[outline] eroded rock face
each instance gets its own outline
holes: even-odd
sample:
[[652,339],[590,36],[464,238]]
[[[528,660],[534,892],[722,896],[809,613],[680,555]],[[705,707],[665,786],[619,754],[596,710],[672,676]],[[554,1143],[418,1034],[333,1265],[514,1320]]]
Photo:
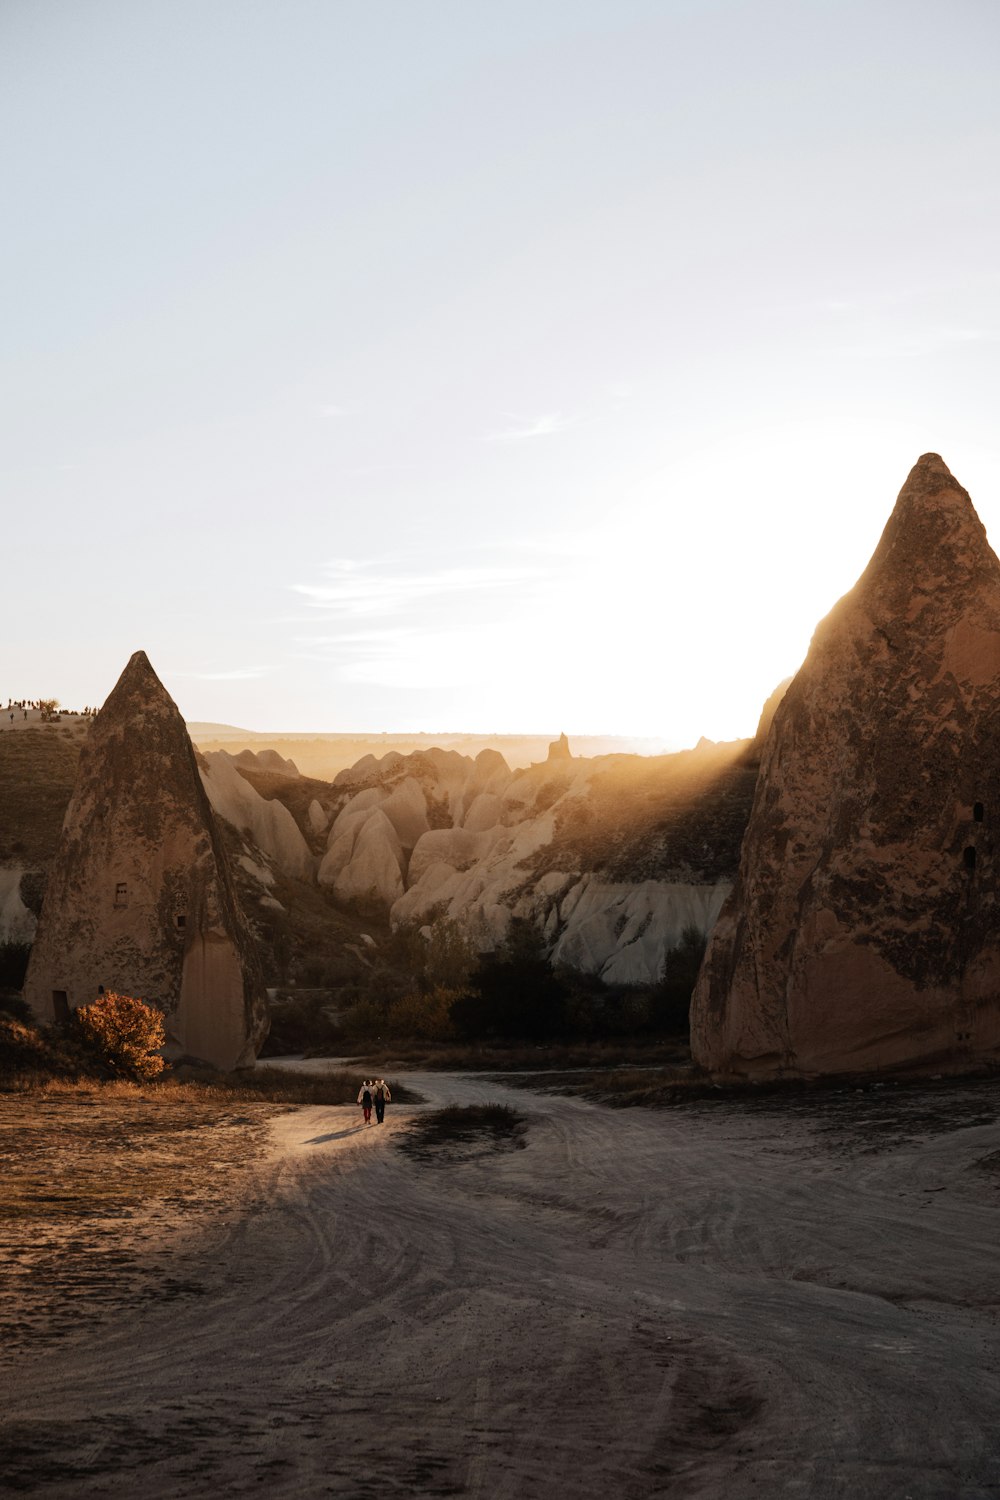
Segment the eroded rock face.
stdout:
[[239,762],[224,752],[210,752],[201,757],[201,780],[214,812],[251,840],[281,874],[301,880],[311,880],[315,870],[315,860],[291,813],[279,801],[264,799],[238,771]]
[[266,1031],[265,995],[249,932],[237,904],[223,848],[183,719],[142,652],[134,654],[96,720],[81,755],[78,776],[48,884],[24,993],[39,1019],[49,1022],[97,997],[100,986],[142,997],[164,1008],[169,1039],[175,1049],[227,1069],[252,1061]]
[[927,454],[913,468],[869,566],[855,587],[818,626],[805,662],[773,715],[736,885],[716,925],[692,1004],[692,1044],[698,1062],[719,1074],[824,1074],[923,1065],[960,1068],[1000,1052],[1000,926],[997,922],[997,835],[1000,830],[1000,568],[969,498],[937,455]]

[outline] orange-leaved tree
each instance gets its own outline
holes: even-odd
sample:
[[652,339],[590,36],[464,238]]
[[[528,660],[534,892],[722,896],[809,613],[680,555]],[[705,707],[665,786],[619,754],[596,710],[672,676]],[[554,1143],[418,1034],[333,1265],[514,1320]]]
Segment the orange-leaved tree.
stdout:
[[77,1009],[74,1014],[74,1025],[81,1040],[114,1074],[146,1081],[156,1078],[164,1067],[164,1060],[156,1051],[164,1044],[165,1034],[162,1012],[132,996],[112,992],[105,994],[90,1004]]

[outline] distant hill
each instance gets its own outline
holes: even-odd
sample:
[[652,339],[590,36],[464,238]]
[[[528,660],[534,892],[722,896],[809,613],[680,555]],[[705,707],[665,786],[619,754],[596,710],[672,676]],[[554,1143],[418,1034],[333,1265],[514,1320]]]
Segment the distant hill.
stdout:
[[[498,750],[512,769],[544,761],[554,735],[480,735],[464,733],[385,734],[357,733],[331,734],[286,733],[274,734],[214,723],[190,722],[187,727],[194,743],[203,752],[223,749],[234,755],[243,750],[259,751],[264,746],[293,761],[305,776],[330,781],[337,773],[356,764],[365,754],[381,758],[389,749],[404,755],[440,747],[474,758],[484,749]],[[573,755],[587,758],[618,753],[661,756],[669,749],[662,740],[614,736],[570,736]]]

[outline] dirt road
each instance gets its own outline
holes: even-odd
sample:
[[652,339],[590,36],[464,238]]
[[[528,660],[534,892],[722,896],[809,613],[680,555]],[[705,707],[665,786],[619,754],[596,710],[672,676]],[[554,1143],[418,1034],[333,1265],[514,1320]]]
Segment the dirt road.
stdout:
[[391,1108],[384,1128],[359,1129],[354,1110],[306,1108],[276,1121],[274,1154],[254,1172],[253,1207],[184,1247],[187,1294],[141,1306],[100,1307],[79,1331],[6,1366],[0,1487],[45,1496],[448,1496],[501,1500],[607,1497],[840,1497],[844,1500],[965,1500],[1000,1495],[1000,1123],[1000,1088],[938,1093],[932,1113],[872,1111],[873,1095],[844,1096],[832,1112],[725,1104],[649,1114],[539,1096],[469,1077],[416,1075],[409,1078],[431,1102],[511,1102],[529,1117],[526,1148],[428,1164],[397,1149],[414,1111]]

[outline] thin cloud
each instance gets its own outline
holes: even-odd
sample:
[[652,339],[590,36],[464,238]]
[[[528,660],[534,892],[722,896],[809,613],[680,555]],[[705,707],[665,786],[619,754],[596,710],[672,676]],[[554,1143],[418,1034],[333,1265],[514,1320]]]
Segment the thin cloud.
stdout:
[[340,682],[402,688],[452,687],[476,681],[485,661],[495,662],[516,621],[534,614],[539,598],[547,597],[559,572],[552,559],[520,556],[517,549],[508,561],[428,566],[426,555],[414,559],[411,568],[399,557],[367,561],[341,560],[328,564],[323,581],[291,586],[309,610],[306,626],[293,638],[299,659],[327,661]]
[[292,584],[292,590],[304,598],[312,609],[346,619],[381,617],[410,614],[416,609],[465,595],[483,595],[515,590],[537,582],[544,577],[546,571],[537,565],[497,566],[459,566],[422,572],[393,569],[378,571],[380,565],[344,561],[331,564],[327,571],[331,576],[327,582],[318,584]]
[[484,441],[493,442],[518,442],[535,438],[548,436],[564,431],[576,424],[577,418],[555,412],[542,415],[534,419],[525,419],[509,413],[505,415],[513,425],[501,430],[488,432],[484,436]]

